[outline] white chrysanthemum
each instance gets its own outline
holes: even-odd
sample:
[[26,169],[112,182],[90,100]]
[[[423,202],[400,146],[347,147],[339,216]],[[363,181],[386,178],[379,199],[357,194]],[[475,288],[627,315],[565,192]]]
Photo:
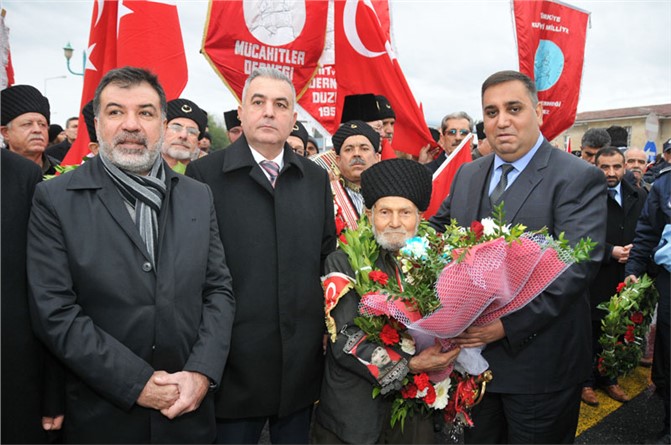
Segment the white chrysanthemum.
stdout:
[[494,235],[498,227],[492,218],[484,218],[480,221],[483,226],[483,231],[484,235],[489,236]]
[[418,399],[420,399],[426,396],[428,392],[428,387],[427,387],[420,391],[418,390],[415,398]]
[[401,249],[401,253],[406,256],[416,259],[425,257],[429,245],[427,240],[423,238],[419,237],[414,237],[407,240],[405,246]]
[[431,408],[440,410],[444,409],[447,405],[449,398],[449,390],[451,386],[451,381],[449,377],[439,383],[434,385],[436,396],[434,403],[429,405]]
[[400,342],[400,346],[402,351],[407,354],[414,355],[416,352],[415,343],[414,339],[410,336],[406,334],[402,334],[402,337]]

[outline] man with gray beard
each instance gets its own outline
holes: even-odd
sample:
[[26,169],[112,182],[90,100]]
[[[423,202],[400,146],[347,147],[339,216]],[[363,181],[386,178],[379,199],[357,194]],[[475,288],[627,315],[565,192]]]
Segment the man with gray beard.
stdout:
[[180,98],[167,102],[167,118],[168,122],[162,147],[161,148],[162,156],[170,168],[182,173],[190,162],[199,151],[199,140],[205,133],[207,125],[207,114],[199,108],[197,104],[187,99]]
[[93,106],[100,154],[74,171],[37,185],[28,230],[27,265],[30,297],[29,302],[35,333],[66,367],[64,443],[212,443],[216,435],[213,392],[219,383],[227,358],[235,304],[209,187],[170,171],[159,154],[166,127],[166,98],[156,76],[143,69],[127,67],[107,72],[96,91]]
[[[438,343],[414,355],[398,345],[392,346],[381,345],[369,339],[353,320],[360,314],[358,308],[361,297],[353,288],[348,291],[342,285],[349,280],[337,279],[344,275],[354,281],[355,274],[347,254],[341,248],[326,257],[324,287],[330,295],[340,296],[333,306],[327,305],[328,328],[330,336],[326,353],[326,365],[313,433],[313,443],[435,443],[432,415],[418,413],[407,418],[403,430],[399,423],[390,427],[391,400],[381,396],[372,398],[373,387],[379,386],[383,395],[391,389],[398,389],[408,372],[419,373],[446,369],[459,353],[459,348],[443,353]],[[379,251],[375,266],[393,279],[399,274],[395,256],[408,239],[415,236],[421,219],[420,212],[426,210],[430,201],[432,184],[431,175],[423,165],[409,159],[389,159],[374,165],[361,174],[361,190]]]

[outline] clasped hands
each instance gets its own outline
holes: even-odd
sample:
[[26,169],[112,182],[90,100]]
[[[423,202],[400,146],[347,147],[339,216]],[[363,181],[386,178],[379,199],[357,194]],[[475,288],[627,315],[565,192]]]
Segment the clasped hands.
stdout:
[[163,371],[155,371],[146,384],[137,400],[137,404],[144,407],[158,410],[169,419],[173,419],[183,414],[196,410],[209,390],[209,378],[197,372],[185,371],[170,373]]

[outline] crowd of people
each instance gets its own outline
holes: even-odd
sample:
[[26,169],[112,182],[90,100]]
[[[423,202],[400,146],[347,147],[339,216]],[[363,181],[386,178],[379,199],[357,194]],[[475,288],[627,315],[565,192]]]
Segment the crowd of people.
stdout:
[[[602,312],[595,307],[611,297],[620,281],[637,281],[645,272],[654,275],[660,295],[651,378],[664,401],[665,419],[659,443],[669,443],[669,289],[671,282],[671,139],[663,145],[663,161],[648,168],[643,150],[626,146],[626,130],[615,127],[585,132],[579,157],[553,147],[540,132],[543,115],[533,80],[515,70],[492,73],[481,86],[483,121],[476,123],[466,112],[450,112],[433,132],[436,145],[423,147],[415,160],[405,155],[382,161],[381,150],[392,149],[396,115],[387,99],[374,93],[347,96],[332,150],[321,150],[296,116],[296,92],[289,77],[269,67],[254,70],[245,83],[239,108],[223,113],[231,146],[212,152],[206,112],[190,99],[167,100],[157,77],[145,69],[126,67],[109,71],[82,112],[90,140],[91,158],[72,171],[46,181],[76,139],[78,118],[67,119],[66,128],[50,128],[49,102],[34,86],[16,85],[2,91],[2,273],[2,441],[9,443],[79,442],[84,443],[257,443],[266,425],[273,443],[434,443],[435,418],[418,414],[401,426],[390,424],[391,401],[372,395],[374,387],[395,388],[410,373],[447,370],[463,348],[481,347],[494,377],[472,415],[475,426],[464,431],[464,443],[574,443],[581,403],[598,405],[594,389],[600,385],[613,400],[630,400],[616,380],[604,378],[595,367]],[[395,255],[415,233],[431,198],[432,174],[463,141],[476,134],[471,161],[461,165],[441,206],[428,223],[440,233],[453,220],[466,227],[502,206],[509,222],[575,242],[589,238],[597,243],[588,260],[572,265],[525,307],[484,326],[471,326],[454,339],[458,347],[445,352],[438,343],[417,353],[376,346],[355,322],[361,297],[348,283],[357,277],[337,241],[344,230],[354,229],[364,215],[370,222],[380,252],[375,265],[392,277],[401,274]],[[345,278],[330,313],[332,323],[326,336],[325,302],[335,294],[321,277],[335,275]]]

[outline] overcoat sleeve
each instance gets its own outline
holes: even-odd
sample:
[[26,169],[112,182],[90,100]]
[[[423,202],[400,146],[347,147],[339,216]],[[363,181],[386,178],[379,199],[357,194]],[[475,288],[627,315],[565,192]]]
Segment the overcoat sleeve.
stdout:
[[230,347],[230,342],[235,310],[235,302],[232,290],[232,279],[226,263],[224,251],[220,238],[211,189],[207,186],[210,209],[210,242],[206,275],[202,293],[203,307],[201,323],[198,332],[198,338],[192,349],[184,369],[188,371],[196,371],[205,375],[219,385]]
[[29,285],[29,305],[35,333],[59,359],[84,381],[107,399],[124,409],[131,409],[154,370],[149,364],[116,339],[95,325],[78,304],[76,290],[70,273],[68,256],[57,210],[54,208],[49,189],[44,182],[36,188],[28,230],[27,262]]

